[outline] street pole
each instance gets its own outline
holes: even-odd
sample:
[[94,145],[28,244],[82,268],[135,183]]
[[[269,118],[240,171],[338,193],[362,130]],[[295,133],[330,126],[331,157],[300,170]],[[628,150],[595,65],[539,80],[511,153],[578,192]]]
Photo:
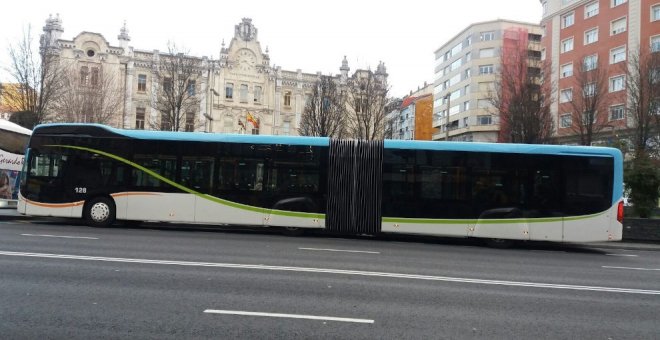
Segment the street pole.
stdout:
[[445,141],[449,141],[449,119],[450,101],[450,94],[452,93],[448,93],[445,97],[447,101],[446,120],[446,134]]

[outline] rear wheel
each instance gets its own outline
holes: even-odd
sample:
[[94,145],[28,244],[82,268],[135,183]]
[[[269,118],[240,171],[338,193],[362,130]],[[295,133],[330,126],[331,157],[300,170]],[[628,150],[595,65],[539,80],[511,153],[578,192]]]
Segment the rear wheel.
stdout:
[[94,227],[107,227],[113,224],[115,220],[115,205],[113,201],[106,197],[97,197],[87,202],[84,209],[84,216],[88,225]]

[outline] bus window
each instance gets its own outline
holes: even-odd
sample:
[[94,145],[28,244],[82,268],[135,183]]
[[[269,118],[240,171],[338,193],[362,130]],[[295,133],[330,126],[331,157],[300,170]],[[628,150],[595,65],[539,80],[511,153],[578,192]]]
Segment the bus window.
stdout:
[[218,177],[218,190],[254,190],[260,179],[263,186],[263,172],[264,164],[263,160],[228,158],[221,158]]
[[[151,155],[135,155],[134,160],[135,163],[147,169],[172,181],[175,181],[176,164],[176,160],[173,156]],[[140,187],[163,188],[168,185],[157,178],[146,172],[138,169],[133,169],[133,186]]]
[[182,161],[181,172],[181,183],[188,188],[208,194],[213,184],[213,176],[214,160],[211,158],[200,158],[184,157]]

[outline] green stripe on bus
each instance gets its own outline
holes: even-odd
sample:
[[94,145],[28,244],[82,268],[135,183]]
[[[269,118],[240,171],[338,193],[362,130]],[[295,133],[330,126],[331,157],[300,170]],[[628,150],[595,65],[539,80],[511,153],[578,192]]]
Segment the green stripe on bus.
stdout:
[[572,221],[583,220],[600,216],[607,213],[607,211],[588,215],[561,217],[528,218],[494,219],[434,219],[412,218],[386,217],[381,218],[383,223],[400,223],[423,224],[500,224],[523,223],[544,223],[553,222]]
[[264,208],[247,205],[226,200],[206,194],[201,193],[177,183],[166,178],[138,164],[132,162],[126,159],[110,153],[95,149],[77,146],[63,145],[44,145],[51,147],[59,147],[80,150],[99,154],[104,156],[121,162],[129,165],[155,178],[173,186],[183,191],[212,202],[235,208],[263,214],[271,214],[290,217],[325,219],[325,214],[300,212],[288,211]]

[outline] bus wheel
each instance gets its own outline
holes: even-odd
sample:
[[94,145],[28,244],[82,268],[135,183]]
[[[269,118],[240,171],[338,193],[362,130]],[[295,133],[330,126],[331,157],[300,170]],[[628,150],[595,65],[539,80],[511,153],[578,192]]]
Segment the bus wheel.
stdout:
[[85,204],[84,215],[85,219],[90,226],[95,227],[107,227],[113,224],[115,220],[115,207],[114,203],[111,199],[104,197],[96,197],[89,201]]

